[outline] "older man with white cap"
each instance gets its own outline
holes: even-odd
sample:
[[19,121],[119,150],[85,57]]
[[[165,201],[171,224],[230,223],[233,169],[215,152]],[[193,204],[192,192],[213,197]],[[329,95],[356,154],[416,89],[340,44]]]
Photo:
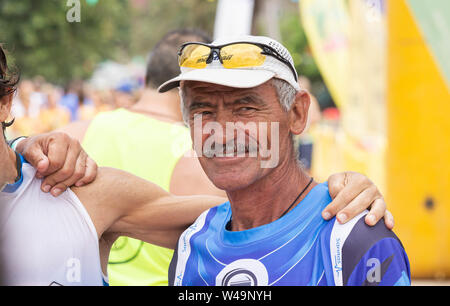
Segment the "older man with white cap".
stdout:
[[[191,128],[191,136],[202,167],[212,182],[219,188],[227,192],[229,202],[204,212],[180,238],[169,272],[170,283],[176,285],[410,285],[409,261],[400,241],[382,222],[370,228],[365,222],[370,216],[365,212],[344,224],[331,220],[326,222],[320,213],[331,201],[327,183],[317,183],[303,171],[297,160],[292,136],[302,133],[305,128],[310,100],[308,93],[300,88],[291,55],[281,44],[267,37],[246,36],[237,38],[217,40],[211,44],[189,43],[183,45],[179,53],[180,75],[159,87],[162,92],[180,86],[184,119]],[[377,191],[371,188],[359,196]],[[381,195],[375,201],[382,201]]]

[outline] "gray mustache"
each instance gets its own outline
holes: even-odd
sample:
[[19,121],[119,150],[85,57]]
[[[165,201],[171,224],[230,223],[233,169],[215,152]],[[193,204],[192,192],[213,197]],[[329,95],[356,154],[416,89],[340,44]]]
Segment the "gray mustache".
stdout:
[[208,158],[219,157],[246,157],[244,156],[252,157],[256,157],[258,152],[258,146],[257,142],[251,139],[248,143],[234,140],[229,141],[225,144],[214,142],[209,146],[203,146],[203,155]]

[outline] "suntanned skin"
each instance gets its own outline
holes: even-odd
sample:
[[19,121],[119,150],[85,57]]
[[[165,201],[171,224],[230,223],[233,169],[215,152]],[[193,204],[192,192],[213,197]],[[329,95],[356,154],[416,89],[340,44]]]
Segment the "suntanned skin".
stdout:
[[[210,158],[203,156],[199,158],[201,165],[212,182],[221,189],[226,190],[230,200],[233,217],[231,224],[232,230],[238,231],[245,230],[273,222],[278,219],[307,184],[310,178],[298,165],[294,152],[290,134],[299,134],[305,129],[310,101],[307,92],[300,92],[297,97],[292,110],[288,112],[282,109],[274,88],[269,81],[257,87],[245,89],[238,89],[207,83],[187,81],[183,83],[186,93],[186,106],[188,107],[192,134],[194,129],[193,124],[193,118],[201,113],[203,126],[209,122],[217,122],[223,126],[228,122],[240,122],[244,123],[253,122],[257,124],[261,122],[267,123],[266,140],[270,147],[272,142],[270,130],[271,122],[279,123],[279,137],[279,161],[277,166],[273,168],[261,168],[261,156],[233,158],[216,157]],[[246,130],[247,137],[252,138],[259,144],[259,137]],[[302,200],[317,183],[313,182],[298,201]],[[202,134],[202,143],[212,135]],[[226,143],[226,139],[216,139],[217,143]]]

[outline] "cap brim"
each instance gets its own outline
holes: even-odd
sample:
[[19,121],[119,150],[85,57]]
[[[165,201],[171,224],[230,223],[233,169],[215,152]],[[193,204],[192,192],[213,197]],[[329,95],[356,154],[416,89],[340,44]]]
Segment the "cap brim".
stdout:
[[158,89],[159,93],[163,93],[180,86],[180,81],[197,81],[221,85],[229,87],[240,88],[249,88],[256,87],[266,82],[275,76],[275,73],[265,70],[255,70],[233,69],[196,69],[183,73],[161,85]]

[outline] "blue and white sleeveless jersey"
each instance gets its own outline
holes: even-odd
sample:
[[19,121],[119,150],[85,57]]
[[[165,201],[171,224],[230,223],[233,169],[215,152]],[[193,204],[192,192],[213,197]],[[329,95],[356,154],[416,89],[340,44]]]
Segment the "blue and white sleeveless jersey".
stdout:
[[384,222],[380,222],[374,227],[367,226],[364,221],[367,211],[342,226],[336,220],[326,221],[321,217],[321,211],[331,202],[327,183],[316,185],[296,207],[283,217],[269,224],[243,231],[234,232],[227,230],[227,225],[231,219],[231,208],[228,202],[204,212],[180,237],[169,271],[169,284],[174,285],[217,286],[316,285],[410,285],[410,271],[408,258],[401,243],[394,233],[385,227]]

